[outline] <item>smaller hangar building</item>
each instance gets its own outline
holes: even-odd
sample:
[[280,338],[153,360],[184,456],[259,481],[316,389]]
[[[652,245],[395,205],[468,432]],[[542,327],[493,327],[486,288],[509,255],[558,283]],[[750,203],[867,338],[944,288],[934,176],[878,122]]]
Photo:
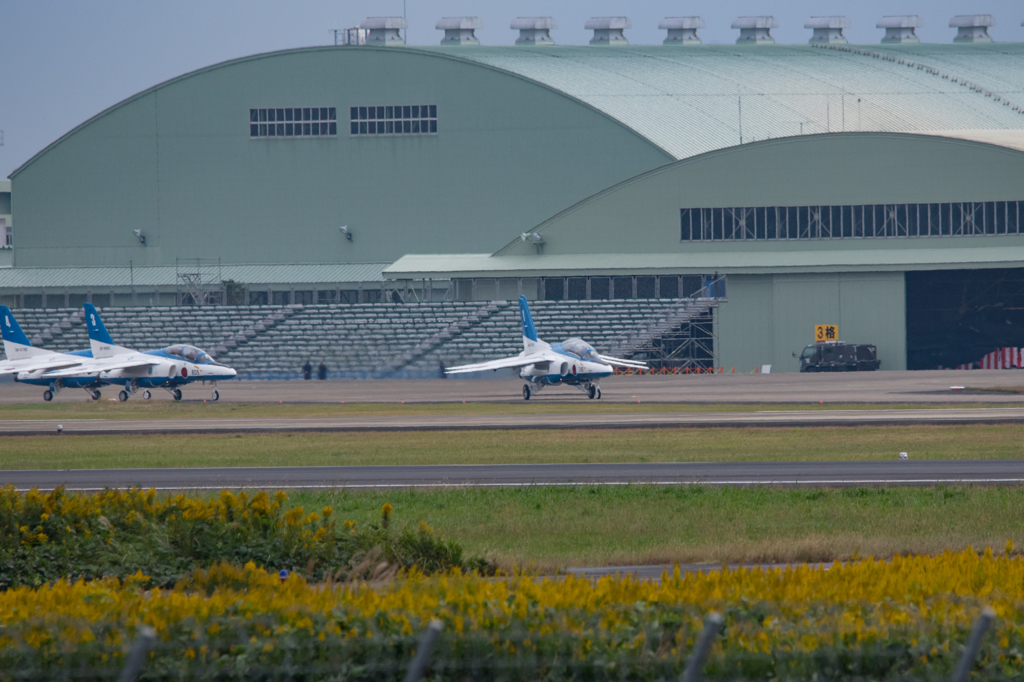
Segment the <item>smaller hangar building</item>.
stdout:
[[[843,341],[876,344],[884,369],[956,366],[996,337],[969,327],[988,324],[983,309],[1012,309],[999,322],[1010,336],[1024,331],[1014,283],[1023,277],[1012,270],[1024,265],[1024,201],[1018,201],[1024,178],[1024,151],[970,140],[910,134],[848,133],[779,139],[734,147],[679,161],[616,185],[536,226],[543,243],[517,239],[491,256],[407,256],[385,270],[387,277],[430,278],[441,272],[463,278],[524,278],[529,283],[545,277],[544,297],[562,298],[560,280],[631,273],[652,277],[677,272],[716,272],[728,277],[728,303],[719,307],[716,354],[722,364],[747,370],[765,363],[784,371],[798,368],[793,356],[812,340],[814,324],[837,324]],[[946,296],[933,297],[928,282],[942,280]],[[1020,141],[1018,133],[1007,133],[1008,143]]]

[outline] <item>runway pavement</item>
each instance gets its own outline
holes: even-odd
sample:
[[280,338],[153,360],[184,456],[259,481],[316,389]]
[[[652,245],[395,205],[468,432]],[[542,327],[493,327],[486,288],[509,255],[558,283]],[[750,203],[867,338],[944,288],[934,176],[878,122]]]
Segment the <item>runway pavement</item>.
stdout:
[[624,485],[628,484],[749,486],[753,485],[828,486],[929,485],[963,483],[1018,485],[1024,482],[1024,460],[931,461],[892,461],[884,462],[685,463],[649,463],[399,466],[297,467],[160,469],[48,470],[0,472],[0,480],[21,489],[31,488],[50,489],[62,485],[74,490],[99,490],[109,487],[138,487],[163,489],[280,488],[290,489],[532,486],[543,485]]
[[[809,374],[765,374],[731,373],[728,367],[724,375],[614,376],[601,380],[602,402],[687,403],[839,403],[1024,403],[1024,395],[994,391],[953,392],[950,387],[1004,388],[1024,386],[1024,372],[1013,370],[979,370],[891,371]],[[279,381],[221,381],[218,388],[221,402],[346,403],[399,403],[521,402],[521,380],[499,373],[487,379]],[[42,403],[43,387],[0,381],[0,404]],[[589,403],[584,394],[571,387],[551,387],[535,395],[530,402]],[[183,388],[185,402],[210,399],[212,386],[190,385]],[[66,389],[54,397],[54,402],[89,402],[85,391]],[[117,386],[103,388],[103,401],[116,401]],[[171,398],[164,390],[153,390],[153,401],[169,402]],[[129,400],[142,401],[138,393]]]
[[397,431],[563,429],[596,428],[766,427],[988,424],[1024,423],[1024,408],[985,408],[911,409],[721,412],[653,412],[647,413],[585,414],[413,415],[275,418],[117,419],[0,420],[0,435],[56,435],[58,424],[65,435],[271,432],[318,431],[322,432]]

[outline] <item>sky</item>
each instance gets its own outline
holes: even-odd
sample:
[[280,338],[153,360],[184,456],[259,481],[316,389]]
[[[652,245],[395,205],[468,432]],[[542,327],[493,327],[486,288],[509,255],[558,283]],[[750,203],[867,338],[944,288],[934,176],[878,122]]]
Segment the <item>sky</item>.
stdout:
[[779,44],[806,44],[811,32],[802,25],[811,16],[846,15],[853,24],[845,33],[852,44],[877,44],[885,31],[874,27],[881,15],[918,13],[925,23],[918,33],[923,42],[949,43],[956,32],[947,23],[956,14],[989,13],[997,20],[990,33],[997,42],[1024,42],[1024,3],[1019,0],[723,0],[704,1],[543,0],[288,0],[0,0],[0,178],[5,178],[30,157],[80,123],[129,96],[168,79],[225,60],[268,51],[333,43],[332,29],[356,26],[367,16],[402,15],[405,11],[409,25],[406,41],[412,45],[437,45],[443,33],[433,27],[442,16],[479,16],[485,26],[476,33],[483,45],[512,45],[518,32],[508,27],[516,16],[554,16],[560,27],[551,33],[557,44],[585,45],[591,36],[583,25],[590,16],[629,16],[634,27],[625,33],[632,45],[660,44],[665,34],[656,26],[666,16],[703,16],[708,26],[699,32],[704,43],[731,44],[739,33],[729,25],[736,16],[772,14],[781,26],[771,32]]

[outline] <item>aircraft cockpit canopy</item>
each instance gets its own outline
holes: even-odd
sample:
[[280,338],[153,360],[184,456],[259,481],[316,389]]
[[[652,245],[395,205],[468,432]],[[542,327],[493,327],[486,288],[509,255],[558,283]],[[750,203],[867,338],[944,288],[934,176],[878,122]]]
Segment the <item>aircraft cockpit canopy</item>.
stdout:
[[573,354],[585,361],[598,360],[598,353],[586,342],[579,338],[569,338],[562,343],[564,350]]
[[164,351],[167,355],[179,358],[197,364],[204,364],[212,362],[212,357],[203,350],[191,345],[183,344],[166,347]]

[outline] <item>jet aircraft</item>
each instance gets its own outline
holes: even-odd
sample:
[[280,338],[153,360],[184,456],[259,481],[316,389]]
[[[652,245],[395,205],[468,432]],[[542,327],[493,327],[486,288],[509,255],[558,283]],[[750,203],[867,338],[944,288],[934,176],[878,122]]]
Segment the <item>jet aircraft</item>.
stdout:
[[236,376],[235,370],[214,361],[208,353],[192,345],[178,344],[155,350],[139,351],[115,345],[93,305],[85,303],[85,313],[93,359],[71,368],[47,372],[43,376],[51,379],[90,376],[103,383],[118,384],[125,387],[117,394],[120,401],[125,401],[140,388],[144,389],[143,397],[148,400],[152,396],[150,388],[164,388],[178,401],[183,396],[179,386],[198,381],[214,383],[213,401],[220,399],[216,381]]
[[54,394],[65,388],[84,388],[94,400],[100,399],[99,387],[103,385],[96,377],[81,377],[65,379],[52,379],[42,377],[47,372],[68,368],[77,367],[92,358],[92,350],[81,350],[61,353],[33,347],[12,313],[7,306],[0,305],[0,326],[6,359],[0,363],[0,374],[15,374],[15,380],[21,383],[48,386],[42,395],[45,401],[51,401]]
[[562,384],[574,386],[586,393],[589,399],[601,398],[599,380],[612,374],[614,366],[642,369],[646,369],[647,365],[641,362],[600,355],[587,343],[579,338],[569,338],[561,343],[549,344],[539,339],[531,316],[526,298],[520,295],[519,303],[524,349],[518,356],[480,363],[454,367],[446,370],[447,374],[452,374],[511,368],[520,368],[520,377],[526,381],[523,387],[523,399],[527,400],[546,386]]

